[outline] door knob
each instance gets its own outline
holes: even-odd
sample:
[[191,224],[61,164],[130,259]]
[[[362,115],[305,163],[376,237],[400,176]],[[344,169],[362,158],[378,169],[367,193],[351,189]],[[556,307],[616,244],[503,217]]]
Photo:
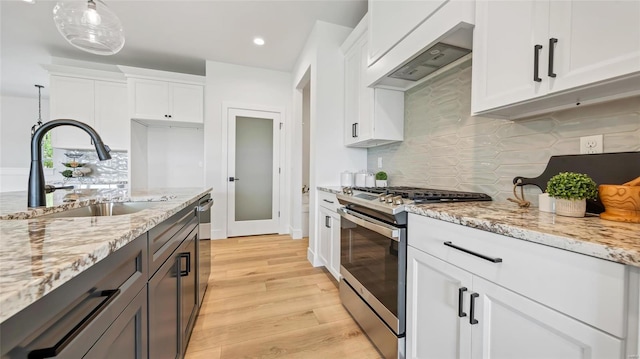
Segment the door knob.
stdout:
[[240,180],[238,179],[240,178],[229,177],[229,182],[232,182]]

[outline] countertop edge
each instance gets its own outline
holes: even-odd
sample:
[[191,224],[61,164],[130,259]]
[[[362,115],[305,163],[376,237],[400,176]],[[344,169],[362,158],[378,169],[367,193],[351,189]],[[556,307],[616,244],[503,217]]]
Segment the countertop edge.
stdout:
[[449,211],[443,210],[435,210],[432,208],[422,208],[416,205],[406,205],[407,212],[426,217],[485,231],[514,238],[548,246],[623,264],[640,267],[640,252],[625,249],[563,236],[542,232],[504,223],[499,223],[491,220],[453,214]]

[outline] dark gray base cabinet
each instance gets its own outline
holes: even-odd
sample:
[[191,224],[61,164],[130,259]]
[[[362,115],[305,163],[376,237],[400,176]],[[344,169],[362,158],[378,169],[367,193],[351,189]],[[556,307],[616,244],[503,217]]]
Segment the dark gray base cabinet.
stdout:
[[[148,288],[149,306],[149,358],[183,358],[197,311],[196,242],[198,237],[197,218],[191,213],[192,218],[167,241],[164,247],[177,247],[171,254],[162,256],[167,258],[149,280]],[[149,238],[150,245],[159,241]],[[182,218],[178,223],[183,222]]]
[[113,323],[85,356],[84,358],[99,358],[140,359],[147,358],[147,291],[144,287]]

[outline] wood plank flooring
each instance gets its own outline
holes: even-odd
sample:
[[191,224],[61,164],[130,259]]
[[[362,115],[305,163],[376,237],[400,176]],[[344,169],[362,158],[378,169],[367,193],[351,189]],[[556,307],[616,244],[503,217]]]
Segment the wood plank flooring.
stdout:
[[313,268],[307,260],[308,240],[293,240],[288,236],[269,235],[245,237],[211,241],[212,249],[212,271],[208,288],[187,349],[186,359],[290,358],[319,359],[333,358],[380,359],[378,353],[340,303],[337,285],[331,274],[321,268]]

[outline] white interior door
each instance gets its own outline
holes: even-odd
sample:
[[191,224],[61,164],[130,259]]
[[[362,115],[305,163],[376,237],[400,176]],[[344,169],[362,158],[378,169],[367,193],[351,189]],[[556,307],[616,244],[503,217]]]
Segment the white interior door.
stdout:
[[274,233],[278,233],[279,217],[279,180],[280,176],[279,151],[280,113],[263,111],[229,108],[228,113],[228,216],[228,236],[239,236]]

